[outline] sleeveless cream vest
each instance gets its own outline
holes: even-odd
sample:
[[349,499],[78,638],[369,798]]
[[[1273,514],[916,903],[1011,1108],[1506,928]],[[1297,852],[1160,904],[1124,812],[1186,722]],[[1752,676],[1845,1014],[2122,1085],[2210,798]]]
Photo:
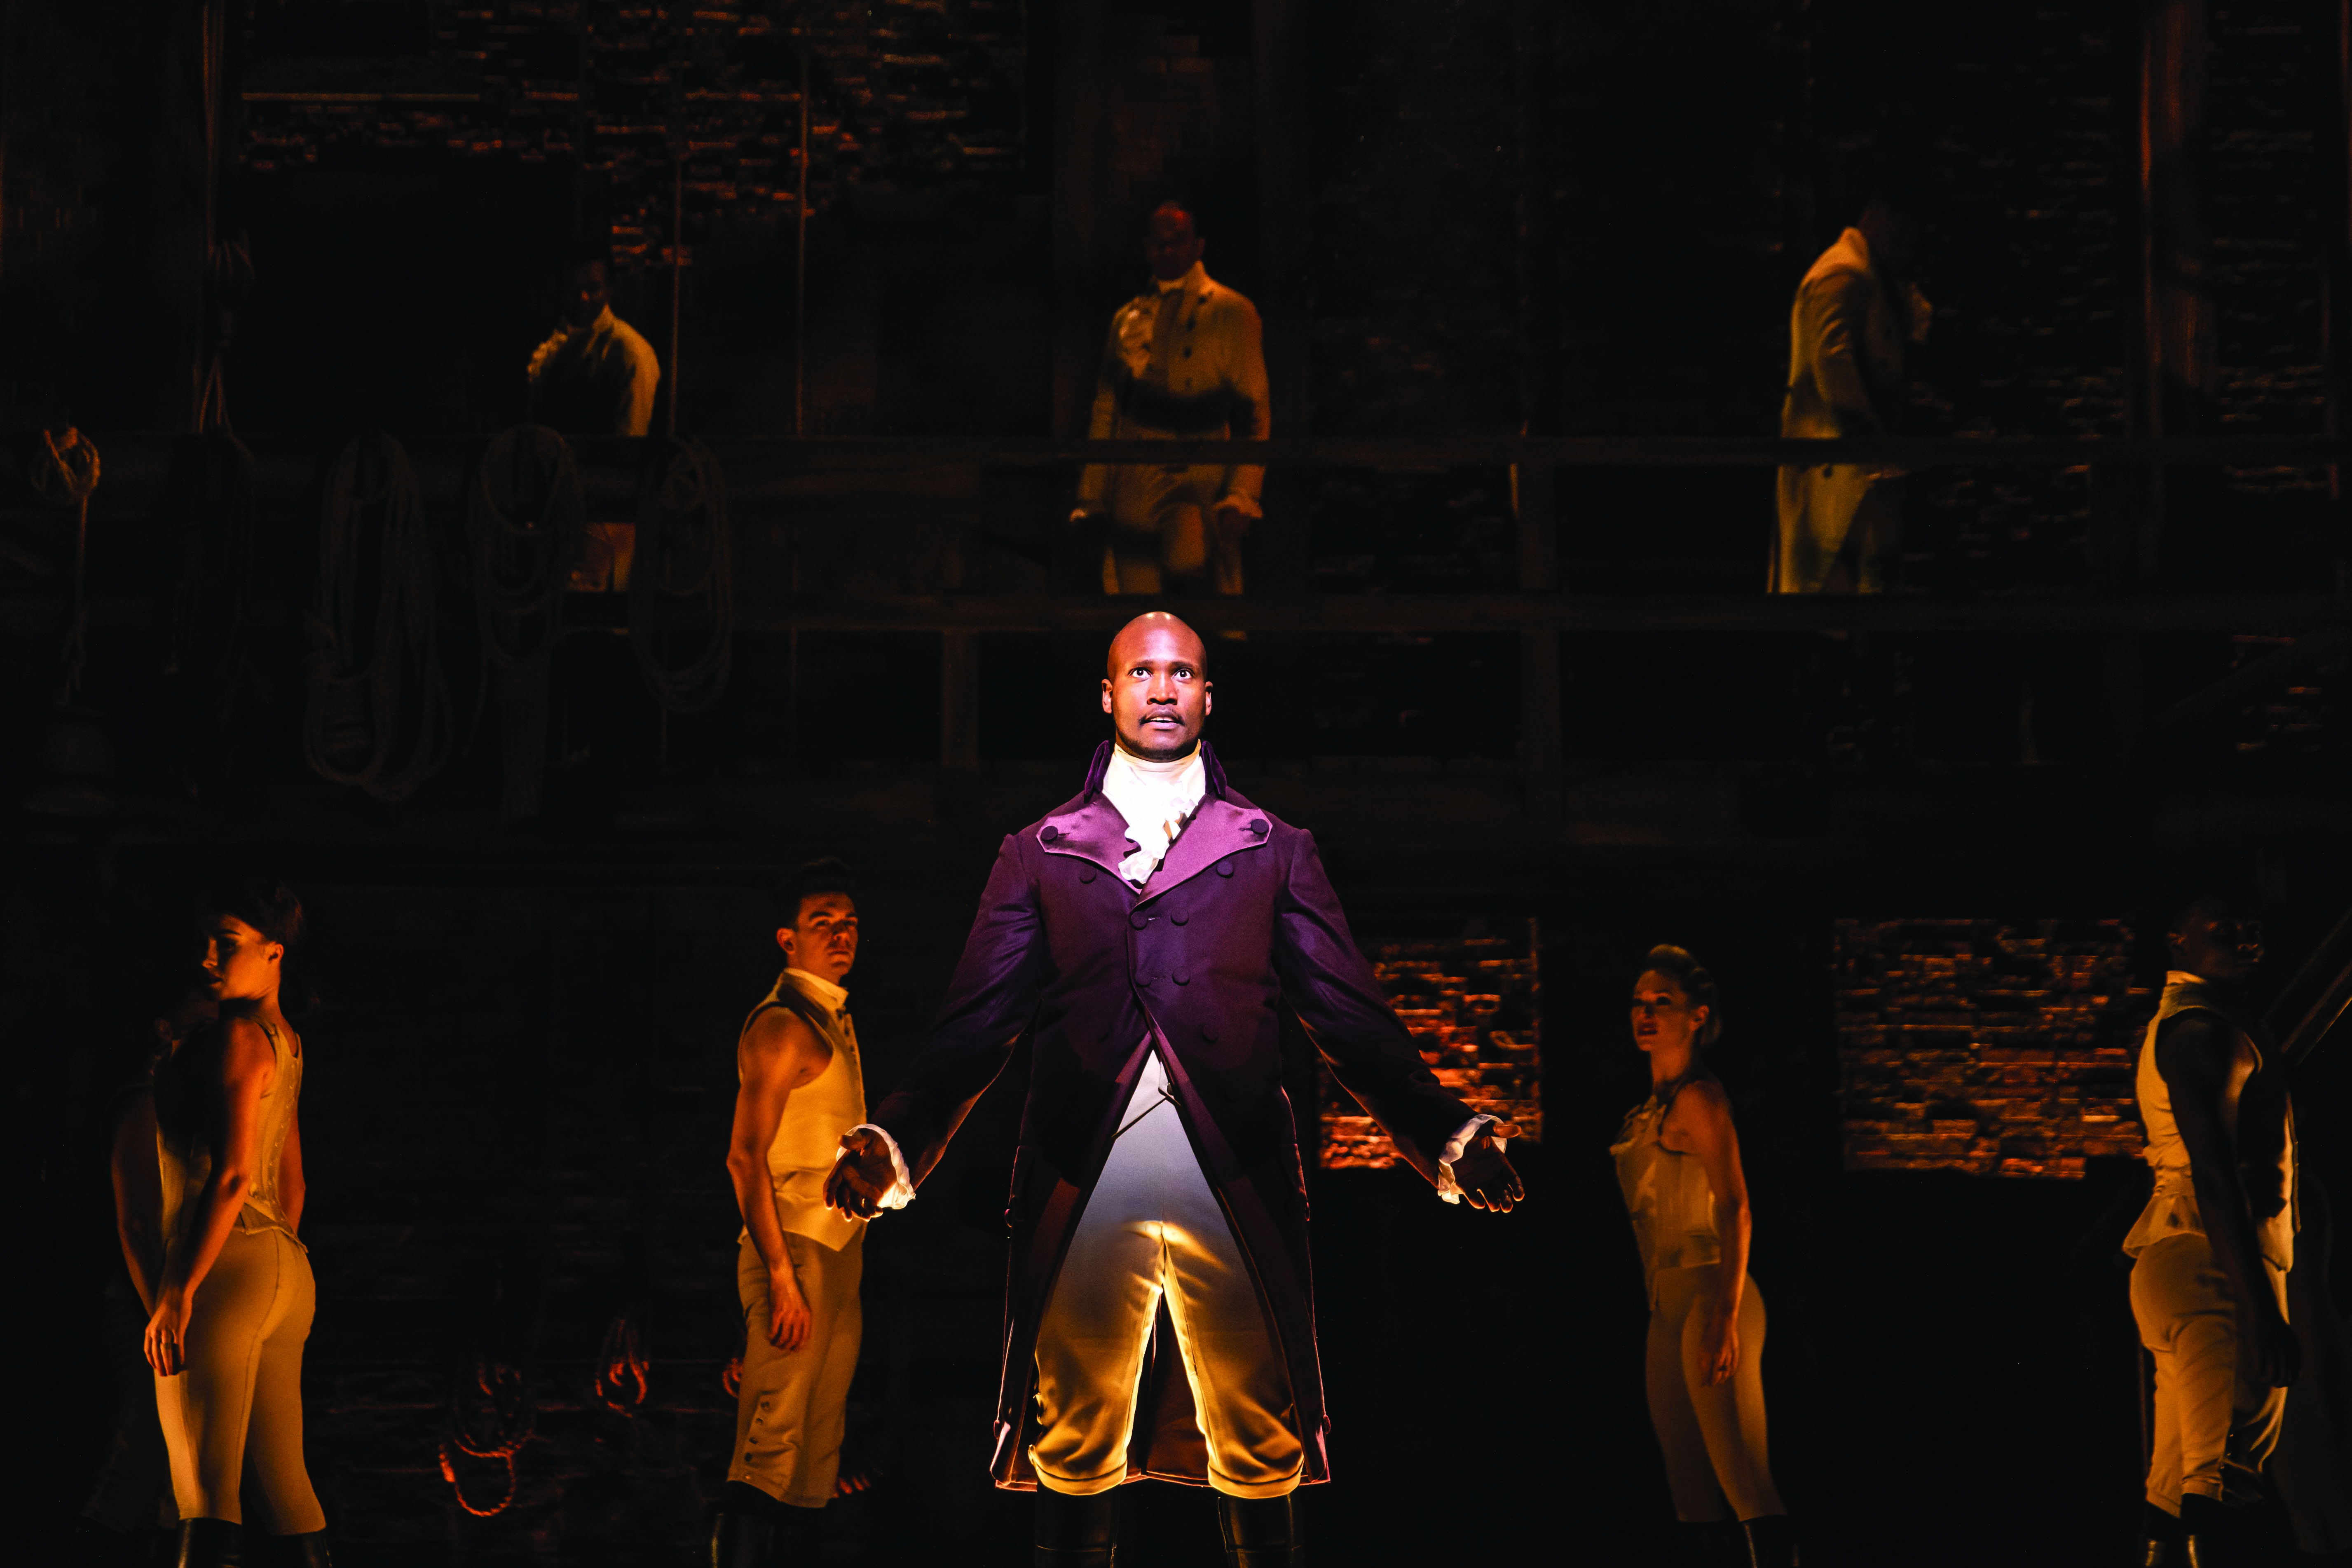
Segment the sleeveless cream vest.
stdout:
[[[2145,1158],[2156,1175],[2150,1199],[2122,1247],[2132,1257],[2169,1235],[2205,1234],[2194,1188],[2189,1157],[2170,1106],[2168,1087],[2157,1066],[2157,1034],[2167,1020],[2187,1011],[2208,1011],[2228,1022],[2234,1031],[2232,1058],[2221,1108],[2224,1128],[2236,1154],[2240,1102],[2246,1082],[2262,1068],[2270,1047],[2268,1038],[2199,980],[2176,972],[2168,974],[2158,1013],[2147,1026],[2138,1061],[2135,1088],[2147,1140]],[[2295,1136],[2290,1106],[2280,1156],[2278,1179],[2284,1202],[2279,1212],[2255,1222],[2255,1238],[2263,1259],[2283,1272],[2292,1268],[2296,1228]]]
[[838,1251],[859,1235],[866,1222],[825,1206],[822,1185],[838,1156],[841,1135],[867,1120],[861,1068],[853,1024],[845,1007],[836,1009],[789,971],[781,975],[767,997],[746,1019],[744,1028],[770,1007],[785,1007],[798,1014],[832,1048],[831,1060],[815,1080],[791,1092],[767,1158],[780,1227]]

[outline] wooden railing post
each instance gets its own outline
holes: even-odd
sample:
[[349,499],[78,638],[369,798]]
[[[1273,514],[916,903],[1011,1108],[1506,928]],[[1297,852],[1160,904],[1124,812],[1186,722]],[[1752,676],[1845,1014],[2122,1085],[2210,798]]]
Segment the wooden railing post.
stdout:
[[[1562,720],[1562,633],[1546,628],[1520,633],[1520,758],[1525,775],[1527,813],[1537,821],[1556,822],[1561,817],[1564,744]],[[1513,486],[1519,552],[1519,586],[1523,592],[1551,593],[1559,588],[1556,506],[1553,468],[1530,465],[1513,468]]]

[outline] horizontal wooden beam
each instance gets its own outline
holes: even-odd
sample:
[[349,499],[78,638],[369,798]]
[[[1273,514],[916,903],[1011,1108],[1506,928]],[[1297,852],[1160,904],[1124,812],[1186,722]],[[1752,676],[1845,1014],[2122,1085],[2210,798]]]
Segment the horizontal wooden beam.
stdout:
[[[1108,632],[1148,610],[1168,610],[1201,628],[1349,634],[1520,633],[1524,632],[1806,634],[1846,630],[1931,635],[2157,633],[2284,634],[2352,626],[2352,597],[2323,594],[1941,598],[1899,596],[1496,593],[1164,598],[1135,596],[952,595],[864,599],[740,597],[735,610],[738,629],[759,632],[809,631],[1009,633]],[[0,599],[0,636],[42,638],[63,631],[62,595]],[[95,595],[89,605],[89,626],[99,631],[152,629],[156,611],[151,595]],[[622,596],[580,595],[567,605],[567,621],[581,627],[626,624]]]
[[929,597],[849,601],[804,599],[737,603],[737,625],[746,630],[1032,632],[1112,630],[1145,610],[1166,609],[1202,629],[1373,634],[1560,632],[1808,633],[1841,630],[1926,634],[2159,632],[2284,632],[2352,625],[2352,597],[2321,595],[2168,595],[1958,598],[1818,595],[1499,594],[1480,595],[1338,595],[1310,597]]
[[[1536,437],[1501,434],[1427,437],[1287,437],[1257,443],[1214,439],[1093,441],[1041,437],[712,437],[708,442],[733,485],[759,485],[770,475],[965,468],[1066,468],[1087,463],[1219,463],[1403,470],[1473,467],[1763,468],[1835,462],[1915,468],[1958,466],[2072,468],[2094,464],[2294,468],[2352,462],[2352,437],[2320,436],[2231,435],[2123,440],[1912,438],[1792,441],[1768,437]],[[268,470],[313,479],[343,443],[333,437],[264,433],[244,438]],[[178,437],[151,432],[100,432],[92,437],[105,458],[109,483],[152,467],[162,479]],[[412,435],[400,439],[420,467],[470,462],[486,436]],[[644,439],[583,437],[571,442],[584,465],[635,469],[644,462]]]

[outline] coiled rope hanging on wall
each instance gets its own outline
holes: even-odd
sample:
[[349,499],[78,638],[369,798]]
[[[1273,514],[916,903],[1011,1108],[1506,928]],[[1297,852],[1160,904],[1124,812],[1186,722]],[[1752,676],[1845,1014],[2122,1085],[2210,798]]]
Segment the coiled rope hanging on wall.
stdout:
[[[440,1470],[461,1509],[478,1518],[493,1517],[513,1503],[520,1486],[515,1457],[535,1433],[536,1409],[521,1373],[483,1355],[476,1360],[469,1377],[460,1377],[452,1390],[439,1450]],[[460,1454],[472,1458],[502,1463],[506,1472],[505,1494],[495,1504],[481,1508],[467,1498],[456,1461]]]
[[585,534],[584,502],[577,465],[567,442],[553,429],[533,425],[514,427],[492,438],[478,465],[467,510],[476,607],[483,657],[483,681],[473,722],[478,729],[493,684],[501,708],[502,816],[512,821],[538,815],[545,767],[550,678],[562,628],[564,595]]
[[684,713],[707,708],[724,692],[731,668],[732,578],[727,496],[723,475],[711,453],[699,441],[672,437],[659,443],[640,477],[634,555],[628,589],[629,639],[646,685],[665,710]]
[[[304,731],[305,754],[312,769],[333,783],[355,785],[385,803],[404,800],[446,764],[454,739],[450,694],[439,656],[435,565],[418,478],[403,447],[389,436],[370,433],[349,442],[329,473],[322,499],[318,578],[307,625],[310,644]],[[373,619],[362,621],[358,599],[371,576],[376,591]]]

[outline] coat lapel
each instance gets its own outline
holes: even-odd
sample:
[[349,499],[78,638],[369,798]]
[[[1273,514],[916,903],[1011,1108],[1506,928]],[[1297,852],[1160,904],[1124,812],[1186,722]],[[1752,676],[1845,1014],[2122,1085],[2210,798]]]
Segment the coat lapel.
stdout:
[[1219,794],[1208,794],[1143,889],[1141,898],[1147,901],[1177,887],[1229,856],[1263,847],[1270,837],[1271,824],[1265,813],[1253,806],[1236,804]]
[[[1142,890],[1142,900],[1154,898],[1197,876],[1228,856],[1262,847],[1270,838],[1271,822],[1266,814],[1246,802],[1229,798],[1226,778],[1213,749],[1204,742],[1202,748],[1209,782],[1201,804]],[[1047,816],[1037,827],[1038,841],[1045,851],[1085,859],[1109,872],[1122,888],[1132,889],[1119,870],[1120,862],[1137,848],[1122,815],[1099,788],[1109,761],[1110,742],[1097,748],[1083,794],[1070,805]]]
[[1038,842],[1046,852],[1087,859],[1108,872],[1122,889],[1129,888],[1118,869],[1119,862],[1138,847],[1128,837],[1125,818],[1101,792],[1101,784],[1108,763],[1111,742],[1104,742],[1095,753],[1082,794],[1072,804],[1048,816],[1036,828]]

